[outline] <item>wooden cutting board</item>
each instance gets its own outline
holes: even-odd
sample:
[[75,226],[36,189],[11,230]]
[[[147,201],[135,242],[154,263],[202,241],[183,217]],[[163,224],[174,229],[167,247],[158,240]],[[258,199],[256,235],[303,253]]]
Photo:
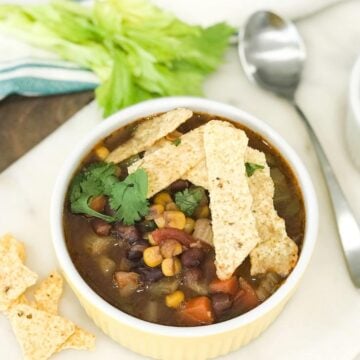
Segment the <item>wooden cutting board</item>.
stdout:
[[32,97],[12,96],[0,101],[0,172],[28,151],[93,99],[94,95],[92,91],[80,93],[42,97]]

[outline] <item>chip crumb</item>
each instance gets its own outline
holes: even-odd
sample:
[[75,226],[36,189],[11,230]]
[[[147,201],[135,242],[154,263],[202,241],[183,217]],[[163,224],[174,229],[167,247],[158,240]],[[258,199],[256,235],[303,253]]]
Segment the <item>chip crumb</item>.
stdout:
[[152,117],[141,122],[136,128],[130,139],[111,152],[106,159],[107,162],[111,162],[118,163],[128,158],[133,155],[146,150],[157,141],[178,128],[183,123],[190,118],[194,114],[190,109],[178,108],[157,116]]

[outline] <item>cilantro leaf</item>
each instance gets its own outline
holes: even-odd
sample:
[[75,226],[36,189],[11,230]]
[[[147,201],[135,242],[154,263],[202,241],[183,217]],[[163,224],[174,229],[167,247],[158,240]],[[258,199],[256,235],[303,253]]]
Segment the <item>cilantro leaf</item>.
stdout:
[[93,163],[87,167],[84,171],[76,175],[70,186],[69,198],[71,206],[71,211],[74,213],[81,213],[100,218],[106,221],[112,221],[112,217],[95,211],[89,207],[89,201],[94,197],[102,194],[107,195],[108,192],[105,189],[109,190],[111,186],[117,179],[115,175],[116,168],[114,164],[100,163]]
[[148,187],[148,180],[146,172],[141,169],[139,169],[128,176],[125,180],[114,185],[110,197],[110,206],[115,212],[115,216],[116,220],[124,221],[125,224],[130,225],[141,219],[141,217],[147,214],[149,210],[149,204],[146,198]]
[[181,192],[177,192],[175,195],[175,202],[176,204],[180,209],[182,211],[188,216],[192,216],[192,215],[199,204],[204,195],[204,189],[200,187],[192,187],[194,188],[186,189]]
[[[141,219],[141,216],[148,214],[149,206],[147,199],[148,181],[146,172],[140,169],[127,177],[124,181],[121,181],[115,176],[116,168],[115,164],[98,162],[90,165],[83,171],[75,176],[71,184],[69,194],[70,205],[72,213],[77,213],[84,214],[99,218],[109,222],[112,222],[120,220],[129,225]],[[106,195],[109,199],[109,205],[115,212],[115,216],[110,216],[97,212],[90,208],[89,203],[92,198],[99,195]]]
[[172,144],[175,146],[177,146],[181,144],[181,139],[180,138],[176,138],[176,139],[172,141]]
[[247,176],[250,177],[253,175],[256,170],[264,169],[264,166],[259,164],[247,162],[245,164]]

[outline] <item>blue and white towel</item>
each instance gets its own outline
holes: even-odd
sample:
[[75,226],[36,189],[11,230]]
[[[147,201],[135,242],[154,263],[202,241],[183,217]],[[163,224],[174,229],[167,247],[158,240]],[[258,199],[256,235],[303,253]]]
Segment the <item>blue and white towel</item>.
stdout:
[[60,60],[52,53],[34,48],[24,43],[0,34],[0,99],[12,94],[21,94],[27,96],[38,96],[69,93],[95,89],[99,82],[98,79],[90,70],[83,69],[72,63]]

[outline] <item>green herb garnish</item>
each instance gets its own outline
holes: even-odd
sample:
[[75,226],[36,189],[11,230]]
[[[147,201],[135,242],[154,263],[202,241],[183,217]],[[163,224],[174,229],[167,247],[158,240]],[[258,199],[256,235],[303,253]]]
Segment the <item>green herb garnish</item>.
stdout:
[[82,67],[92,70],[98,77],[100,84],[96,91],[96,98],[106,117],[119,109],[149,98],[173,95],[201,95],[203,82],[206,76],[217,68],[222,61],[223,55],[229,44],[229,38],[236,30],[223,22],[206,28],[187,24],[171,14],[155,6],[148,0],[94,0],[91,6],[85,6],[72,1],[54,0],[47,4],[33,5],[0,5],[0,29],[5,31],[35,46],[52,51],[62,58],[76,63]]
[[198,206],[200,202],[204,195],[204,189],[200,187],[192,187],[194,188],[186,189],[181,192],[177,192],[175,195],[175,202],[176,204],[180,209],[182,211],[188,216],[192,216],[195,210]]
[[256,170],[264,169],[264,166],[259,164],[247,162],[245,164],[247,176],[250,177],[253,175]]
[[[71,210],[74,213],[78,213],[85,214],[102,219],[109,222],[122,221],[129,226],[148,213],[149,205],[146,197],[148,188],[148,180],[146,172],[140,168],[121,182],[115,175],[116,165],[99,162],[90,165],[83,171],[76,175],[70,187],[69,197]],[[106,215],[95,211],[89,207],[89,203],[92,198],[103,194],[109,198],[109,205],[115,212],[114,216]]]
[[176,139],[172,141],[172,144],[176,146],[180,145],[181,143],[181,139],[180,138],[176,138]]

